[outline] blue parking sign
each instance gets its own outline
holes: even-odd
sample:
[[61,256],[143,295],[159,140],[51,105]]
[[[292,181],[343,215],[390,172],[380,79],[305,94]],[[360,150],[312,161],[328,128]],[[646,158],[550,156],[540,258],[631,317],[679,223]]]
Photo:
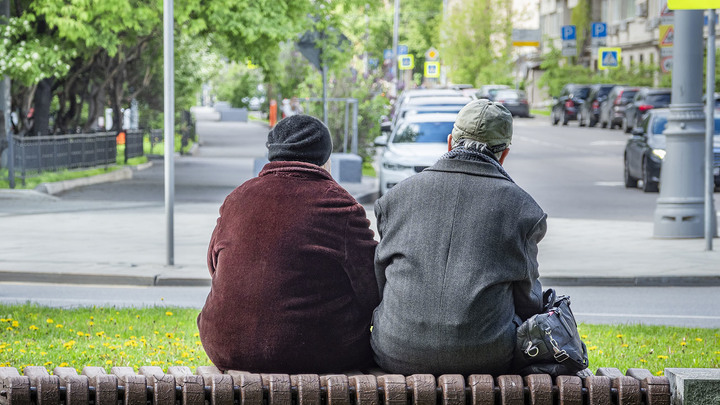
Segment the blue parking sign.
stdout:
[[392,59],[393,57],[392,50],[390,49],[385,49],[383,53],[383,58],[386,60]]
[[397,50],[398,55],[404,55],[408,54],[408,46],[406,45],[398,45]]
[[576,38],[576,26],[574,25],[565,25],[567,26],[562,26],[561,30],[562,40],[575,40]]
[[603,38],[607,37],[607,27],[606,23],[600,22],[594,22],[596,23],[592,23],[591,29],[593,38]]

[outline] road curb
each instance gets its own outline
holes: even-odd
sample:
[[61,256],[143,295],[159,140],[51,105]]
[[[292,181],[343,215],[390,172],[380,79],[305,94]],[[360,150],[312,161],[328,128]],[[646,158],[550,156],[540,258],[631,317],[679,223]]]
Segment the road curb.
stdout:
[[69,180],[47,183],[43,183],[37,186],[34,190],[51,195],[55,195],[78,187],[130,179],[132,178],[132,170],[128,167],[124,167],[114,171],[93,176],[85,177]]
[[613,286],[622,287],[711,287],[720,286],[720,276],[682,276],[660,277],[569,277],[540,277],[541,284],[549,286],[588,286],[609,287]]
[[42,283],[83,285],[113,285],[136,286],[153,286],[155,281],[155,276],[136,276],[114,275],[85,274],[67,273],[48,273],[0,271],[0,282]]

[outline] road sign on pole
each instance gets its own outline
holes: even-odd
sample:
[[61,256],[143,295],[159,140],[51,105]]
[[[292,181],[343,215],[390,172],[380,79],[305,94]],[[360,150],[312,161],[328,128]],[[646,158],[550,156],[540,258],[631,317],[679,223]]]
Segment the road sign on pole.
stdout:
[[576,31],[576,27],[573,25],[567,25],[561,27],[562,47],[562,56],[576,56],[577,54]]
[[439,56],[439,54],[438,50],[432,47],[431,47],[426,51],[425,55],[425,59],[428,61],[434,61],[438,60]]
[[540,46],[541,34],[539,29],[512,29],[512,45],[520,47],[521,46],[531,46],[538,47]]
[[414,59],[413,55],[409,55],[408,54],[404,55],[399,55],[398,58],[398,69],[401,70],[409,70],[414,68]]
[[602,47],[598,49],[598,70],[604,70],[610,68],[617,68],[620,66],[621,56],[621,48],[611,47]]
[[591,24],[591,46],[596,48],[601,47],[606,45],[607,33],[607,27],[606,23],[602,22],[596,22]]
[[425,62],[424,67],[424,76],[427,78],[439,78],[440,76],[440,63],[438,62],[428,61],[430,62]]
[[397,51],[398,55],[403,55],[408,54],[408,46],[406,45],[398,45]]
[[665,56],[661,57],[661,69],[663,73],[669,73],[672,71],[673,57],[671,56]]
[[674,40],[674,25],[659,25],[659,45],[662,49],[662,47],[672,47]]
[[672,10],[681,10],[704,9],[720,9],[720,0],[668,0],[668,8]]

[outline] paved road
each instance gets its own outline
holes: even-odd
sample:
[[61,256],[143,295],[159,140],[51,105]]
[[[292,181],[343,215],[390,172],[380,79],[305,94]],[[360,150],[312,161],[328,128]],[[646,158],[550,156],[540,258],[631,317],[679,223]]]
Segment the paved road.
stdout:
[[[510,153],[505,163],[505,167],[514,180],[533,196],[552,218],[570,218],[641,221],[652,222],[658,193],[645,193],[638,189],[625,189],[623,181],[623,152],[628,135],[619,130],[579,127],[572,120],[568,126],[550,126],[548,117],[539,116],[533,119],[517,119]],[[715,193],[716,208],[720,211],[720,194]]]
[[[572,300],[572,308],[579,322],[595,324],[638,324],[712,328],[720,328],[720,306],[718,302],[720,287],[555,287],[559,293],[570,295]],[[201,309],[210,288],[206,287],[125,287],[6,283],[0,283],[0,302],[5,304],[32,302],[42,305],[65,308],[96,305],[122,307],[173,306]]]

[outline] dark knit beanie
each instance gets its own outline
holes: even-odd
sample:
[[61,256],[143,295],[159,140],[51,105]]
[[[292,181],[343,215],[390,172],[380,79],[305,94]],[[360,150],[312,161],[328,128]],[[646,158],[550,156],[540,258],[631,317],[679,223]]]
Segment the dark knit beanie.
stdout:
[[332,144],[330,132],[323,122],[309,115],[294,115],[285,118],[278,122],[274,128],[269,132],[267,144],[269,161],[300,161],[314,164],[320,166],[327,162],[332,151]]

